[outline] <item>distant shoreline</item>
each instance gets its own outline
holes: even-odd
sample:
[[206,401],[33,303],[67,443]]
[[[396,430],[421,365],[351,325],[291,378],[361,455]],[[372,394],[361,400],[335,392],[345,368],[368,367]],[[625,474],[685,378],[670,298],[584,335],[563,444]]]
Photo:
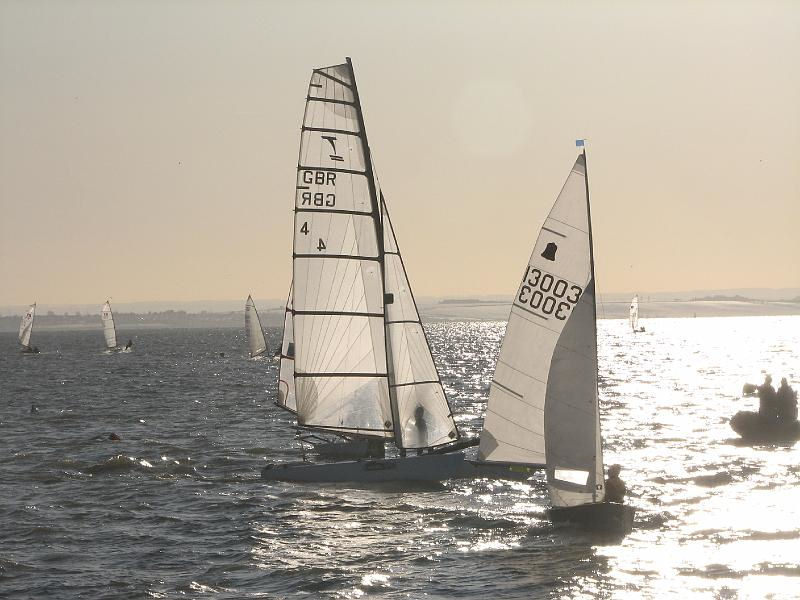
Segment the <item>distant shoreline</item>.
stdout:
[[[800,302],[783,302],[748,300],[703,300],[667,300],[640,303],[640,320],[671,318],[714,317],[774,316],[791,316],[800,315]],[[244,328],[244,316],[242,311],[189,313],[184,311],[168,311],[156,313],[116,313],[115,318],[118,330],[169,328],[177,329],[190,328]],[[420,303],[419,308],[423,321],[430,322],[455,321],[507,321],[511,303],[498,301],[481,301],[476,304],[472,298],[461,302],[457,301]],[[37,315],[35,329],[48,331],[93,330],[101,327],[99,314],[63,315]],[[597,313],[598,319],[628,319],[628,302],[612,300],[599,303]],[[283,327],[283,311],[272,310],[261,313],[263,327]],[[17,332],[19,327],[20,316],[0,316],[0,332]]]

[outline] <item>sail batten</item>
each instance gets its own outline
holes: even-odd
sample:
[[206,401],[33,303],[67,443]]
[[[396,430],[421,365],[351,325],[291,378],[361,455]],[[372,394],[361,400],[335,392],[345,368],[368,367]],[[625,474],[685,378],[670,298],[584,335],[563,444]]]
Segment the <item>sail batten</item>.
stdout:
[[582,153],[577,159],[541,229],[513,303],[490,391],[488,407],[478,456],[487,461],[547,464],[548,493],[554,506],[569,506],[594,501],[602,487],[602,454],[600,442],[597,384],[596,317],[592,240],[585,157]]

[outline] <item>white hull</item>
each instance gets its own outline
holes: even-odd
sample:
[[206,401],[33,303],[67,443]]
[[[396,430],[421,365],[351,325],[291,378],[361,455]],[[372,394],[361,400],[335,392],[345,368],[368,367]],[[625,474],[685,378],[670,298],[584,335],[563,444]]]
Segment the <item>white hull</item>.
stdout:
[[379,482],[416,481],[438,482],[451,479],[487,477],[519,480],[528,478],[543,465],[505,465],[467,460],[463,452],[454,452],[446,454],[436,454],[398,458],[365,460],[315,464],[303,463],[271,464],[262,469],[262,479],[270,481],[341,483],[349,482],[364,483]]

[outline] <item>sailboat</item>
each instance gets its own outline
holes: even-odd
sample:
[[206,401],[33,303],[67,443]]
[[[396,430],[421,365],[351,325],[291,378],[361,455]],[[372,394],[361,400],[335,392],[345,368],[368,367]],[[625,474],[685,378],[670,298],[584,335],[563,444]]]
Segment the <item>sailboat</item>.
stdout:
[[396,446],[398,457],[329,463],[269,464],[262,470],[263,479],[298,481],[358,481],[438,480],[473,475],[478,467],[466,460],[461,448],[476,444],[475,440],[462,440],[451,410],[422,325],[384,197],[374,170],[352,64],[349,58],[342,64],[313,70],[307,94],[298,161],[294,219],[293,280],[287,307],[281,353],[278,404],[294,413],[299,428],[307,432],[333,434]]
[[266,342],[258,313],[251,295],[248,295],[245,308],[245,328],[248,342],[250,358],[255,358],[265,353],[267,349]]
[[631,328],[634,333],[641,332],[645,331],[644,327],[639,327],[639,301],[638,294],[635,294],[631,302],[629,316],[629,321]]
[[39,353],[39,348],[30,346],[30,341],[32,333],[35,315],[36,303],[33,303],[22,318],[19,330],[19,341],[22,346],[22,352],[26,354],[35,354]]
[[103,325],[103,330],[107,349],[111,352],[117,352],[121,350],[117,343],[116,332],[113,315],[110,305],[110,301],[107,300],[103,306],[101,312],[101,318]]
[[630,531],[635,509],[623,504],[604,502],[604,472],[598,404],[595,277],[585,149],[577,158],[565,183],[541,229],[513,304],[491,387],[479,452],[481,460],[524,463],[545,462],[550,507],[549,514],[553,522],[572,521],[590,528]]

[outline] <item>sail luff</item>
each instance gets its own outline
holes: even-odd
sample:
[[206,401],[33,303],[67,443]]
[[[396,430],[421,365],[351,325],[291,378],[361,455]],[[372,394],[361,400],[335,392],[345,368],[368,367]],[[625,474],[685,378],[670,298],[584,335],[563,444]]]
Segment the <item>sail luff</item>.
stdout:
[[391,387],[388,385],[390,369],[389,361],[390,353],[390,342],[385,333],[386,311],[386,281],[384,236],[382,215],[378,199],[378,192],[375,179],[375,174],[363,116],[363,112],[351,58],[346,56],[346,62],[348,66],[353,87],[353,92],[356,111],[364,147],[364,159],[376,237],[378,246],[378,254],[381,284],[384,295],[381,303],[384,323],[384,341],[387,381],[395,442],[397,445],[397,413]]
[[257,309],[251,295],[249,295],[246,302],[245,311],[245,328],[247,336],[249,349],[249,354],[251,358],[258,356],[266,352],[267,348],[266,342]]
[[[599,409],[599,394],[597,384],[598,377],[597,342],[597,320],[596,281],[593,242],[593,232],[588,174],[588,165],[585,147],[582,152],[585,172],[586,207],[588,224],[590,267],[591,281],[594,282],[594,290],[592,306],[593,312],[592,322],[594,339],[594,368],[593,377],[595,393],[595,400],[594,404],[596,425],[596,450],[594,475],[592,484],[593,494],[593,501],[597,502],[597,492],[598,488],[597,481],[604,482],[604,470],[601,439],[602,439]],[[600,489],[604,492],[604,485]]]

